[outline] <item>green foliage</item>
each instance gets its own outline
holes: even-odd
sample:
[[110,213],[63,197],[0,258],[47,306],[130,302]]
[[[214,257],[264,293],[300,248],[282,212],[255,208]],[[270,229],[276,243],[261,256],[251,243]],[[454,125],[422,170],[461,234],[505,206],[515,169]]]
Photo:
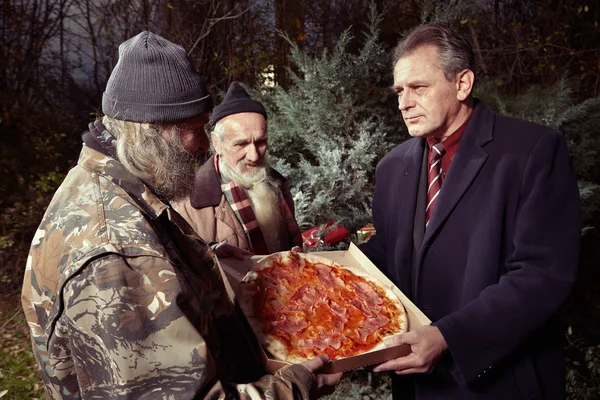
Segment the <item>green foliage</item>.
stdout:
[[[581,201],[581,209],[583,225],[583,232],[584,234],[593,229],[598,230],[597,221],[600,210],[600,203],[598,195],[600,194],[600,185],[583,180],[579,180],[578,182]],[[596,221],[596,224],[593,222]]]
[[291,57],[298,72],[290,71],[292,85],[287,90],[279,86],[262,93],[262,99],[269,111],[270,155],[277,169],[290,179],[296,207],[297,218],[301,228],[308,228],[334,219],[353,232],[370,220],[370,207],[376,161],[399,139],[403,124],[395,108],[392,93],[388,88],[391,83],[388,54],[378,40],[378,26],[381,18],[372,7],[368,26],[361,47],[356,54],[348,53],[347,48],[352,39],[347,31],[343,33],[332,52],[324,51],[321,56],[311,56],[292,43]]
[[390,376],[386,373],[374,373],[363,369],[359,369],[354,371],[346,372],[342,380],[333,394],[322,398],[326,400],[343,400],[347,399],[352,400],[392,400],[391,385],[391,381]]
[[481,8],[477,1],[473,0],[454,0],[442,2],[431,0],[425,0],[421,6],[421,23],[437,23],[451,26],[466,23],[470,17],[472,17],[478,14]]
[[13,246],[15,242],[8,237],[4,236],[0,236],[0,249],[7,249]]
[[2,335],[0,339],[0,396],[3,400],[40,399],[44,398],[44,392],[37,366],[31,348],[27,324],[20,308],[12,298],[9,302],[0,298],[0,331]]
[[64,173],[62,173],[57,171],[53,171],[48,173],[41,176],[37,182],[35,182],[35,187],[39,192],[44,193],[53,193],[58,187],[65,177]]
[[566,349],[568,356],[566,360],[566,386],[567,396],[569,400],[590,399],[596,398],[600,384],[600,345],[590,345],[585,343],[582,339],[581,335],[574,333],[570,326],[566,335],[568,344]]
[[572,113],[573,103],[571,96],[572,92],[568,83],[565,77],[552,85],[532,85],[522,92],[516,95],[507,95],[501,92],[500,88],[490,81],[484,82],[478,85],[475,92],[476,96],[484,101],[487,105],[492,107],[502,114],[514,116],[558,129],[561,121],[567,117]]
[[579,178],[598,184],[600,179],[600,98],[593,98],[572,106],[563,112],[558,119],[556,125],[560,131],[564,133],[570,148],[574,168]]
[[0,284],[10,292],[16,291],[20,289],[28,252],[32,237],[40,222],[44,212],[54,192],[64,177],[64,174],[57,172],[51,172],[41,176],[39,180],[34,181],[24,189],[17,191],[12,204],[0,209],[0,264],[2,268],[0,272]]

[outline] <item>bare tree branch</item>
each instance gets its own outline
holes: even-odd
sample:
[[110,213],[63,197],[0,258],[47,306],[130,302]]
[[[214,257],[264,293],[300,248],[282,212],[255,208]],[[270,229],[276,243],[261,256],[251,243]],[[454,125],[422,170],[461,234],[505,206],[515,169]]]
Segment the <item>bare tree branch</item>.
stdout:
[[[187,54],[189,57],[194,50],[200,41],[209,35],[213,26],[218,23],[222,21],[228,20],[235,19],[240,17],[249,11],[255,5],[251,5],[244,10],[235,15],[231,15],[235,10],[235,8],[230,10],[224,15],[220,17],[216,18],[208,18],[204,20],[199,36],[189,50]],[[218,7],[219,3],[216,4],[216,7],[214,1],[211,7],[211,11],[214,16]]]

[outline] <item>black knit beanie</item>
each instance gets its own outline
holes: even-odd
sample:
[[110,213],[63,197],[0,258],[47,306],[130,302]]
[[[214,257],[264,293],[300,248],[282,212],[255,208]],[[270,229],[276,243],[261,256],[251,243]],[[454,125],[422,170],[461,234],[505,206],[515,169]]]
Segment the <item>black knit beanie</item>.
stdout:
[[119,59],[110,76],[102,100],[102,110],[104,114],[117,119],[136,122],[157,123],[175,122],[197,116],[212,109],[212,100],[203,79],[190,63],[183,48],[153,33],[145,31],[119,45]]
[[239,113],[248,112],[261,113],[266,119],[267,115],[263,105],[259,102],[250,98],[250,97],[240,84],[239,82],[232,82],[222,103],[214,108],[210,121],[210,125],[214,128],[215,124],[221,119],[227,116]]

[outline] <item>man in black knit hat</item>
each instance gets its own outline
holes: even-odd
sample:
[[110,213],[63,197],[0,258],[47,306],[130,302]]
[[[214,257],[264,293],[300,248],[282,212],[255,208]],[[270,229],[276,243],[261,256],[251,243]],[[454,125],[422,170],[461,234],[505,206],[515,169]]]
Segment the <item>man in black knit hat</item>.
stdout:
[[[209,148],[204,128],[213,104],[202,78],[187,59],[185,49],[149,32],[142,32],[119,46],[119,60],[108,81],[102,104],[104,118],[91,123],[83,136],[83,145],[78,163],[70,172],[55,194],[33,240],[25,272],[22,303],[31,332],[33,349],[49,399],[99,399],[134,398],[157,399],[238,398],[309,398],[324,387],[337,383],[342,375],[325,375],[312,373],[328,361],[325,355],[299,365],[291,365],[272,374],[263,374],[260,366],[249,365],[245,348],[213,253],[169,203],[187,197],[194,181],[194,155]],[[222,257],[237,248],[225,244],[215,251]]]
[[189,199],[174,206],[182,214],[202,239],[208,242],[226,242],[257,254],[267,254],[290,249],[294,246],[300,246],[302,242],[300,233],[294,217],[294,204],[285,178],[267,164],[267,114],[262,104],[252,99],[238,82],[232,82],[222,103],[214,109],[210,122],[212,129],[211,137],[215,153],[196,174],[194,190]]

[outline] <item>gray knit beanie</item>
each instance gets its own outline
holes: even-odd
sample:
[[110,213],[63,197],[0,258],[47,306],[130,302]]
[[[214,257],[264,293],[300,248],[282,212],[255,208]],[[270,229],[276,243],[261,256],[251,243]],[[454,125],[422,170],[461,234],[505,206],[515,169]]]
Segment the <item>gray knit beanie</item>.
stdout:
[[183,48],[153,33],[145,31],[119,45],[119,59],[110,76],[102,99],[102,110],[105,115],[122,120],[137,122],[158,123],[174,122],[197,116],[212,109],[212,100],[203,79],[190,63]]

